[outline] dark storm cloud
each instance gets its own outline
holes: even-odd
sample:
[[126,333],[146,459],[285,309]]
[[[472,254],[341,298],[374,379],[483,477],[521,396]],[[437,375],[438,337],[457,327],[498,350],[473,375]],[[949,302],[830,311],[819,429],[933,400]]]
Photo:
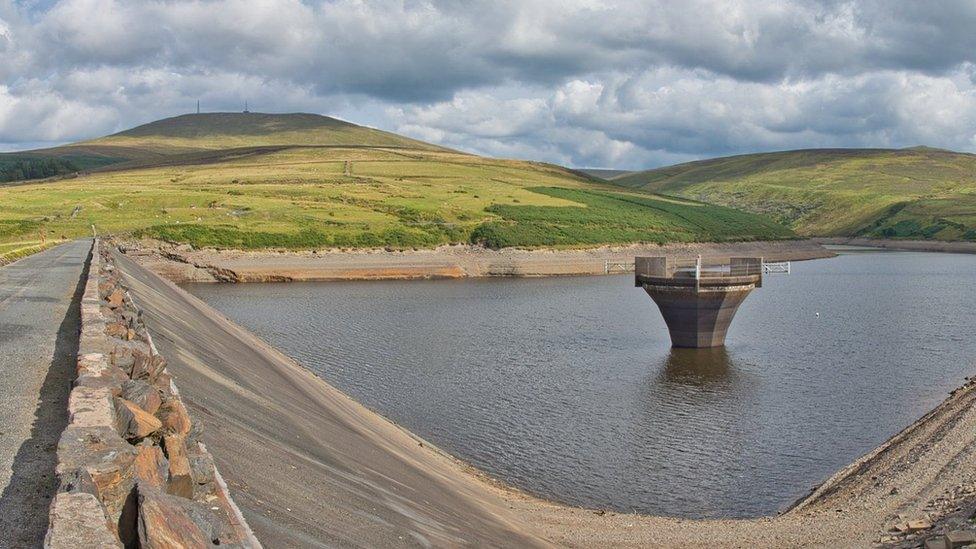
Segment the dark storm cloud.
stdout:
[[156,1],[67,0],[33,4],[0,0],[0,144],[78,139],[186,110],[198,98],[211,108],[236,108],[245,97],[266,111],[305,110],[347,115],[419,137],[484,152],[581,164],[635,166],[730,152],[805,146],[903,146],[920,142],[969,150],[976,148],[973,127],[976,44],[976,1],[951,2],[663,1],[365,1],[300,2],[296,0]]

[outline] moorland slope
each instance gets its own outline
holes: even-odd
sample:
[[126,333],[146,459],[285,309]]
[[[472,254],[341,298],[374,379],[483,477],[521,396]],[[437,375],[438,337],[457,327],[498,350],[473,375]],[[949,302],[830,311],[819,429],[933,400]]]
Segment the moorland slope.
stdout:
[[120,160],[116,163],[65,177],[0,187],[0,243],[40,238],[45,234],[69,238],[89,233],[92,223],[105,233],[125,234],[205,247],[244,249],[427,248],[450,243],[482,244],[489,247],[568,247],[623,243],[764,240],[794,237],[789,229],[751,213],[619,187],[561,167],[539,163],[478,157],[327,117],[307,114],[213,113],[170,118],[99,139],[30,154],[42,155],[101,154]]
[[791,227],[801,235],[952,240],[976,240],[976,155],[922,147],[906,149],[816,149],[753,154],[711,159],[629,174],[614,178],[612,182],[626,187],[694,199],[762,214]]

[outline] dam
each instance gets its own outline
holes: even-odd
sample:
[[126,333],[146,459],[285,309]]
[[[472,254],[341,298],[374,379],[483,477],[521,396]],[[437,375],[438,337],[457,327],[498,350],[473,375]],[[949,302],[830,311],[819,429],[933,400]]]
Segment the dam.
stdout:
[[[783,280],[764,280],[767,289],[741,308],[727,349],[666,349],[663,321],[629,290],[630,276],[578,279],[579,291],[567,293],[562,279],[262,286],[270,293],[247,318],[272,325],[272,338],[312,347],[302,360],[335,353],[338,360],[319,374],[344,380],[377,374],[390,378],[389,392],[373,384],[360,396],[382,410],[384,405],[415,405],[418,415],[392,413],[442,441],[454,435],[478,448],[471,462],[488,471],[511,455],[516,468],[502,477],[541,495],[588,506],[580,509],[508,496],[482,484],[416,437],[334,392],[321,380],[169,283],[115,255],[120,269],[165,349],[179,349],[180,386],[194,412],[210,423],[208,441],[262,541],[275,546],[306,546],[317,540],[369,540],[385,545],[484,543],[488,545],[664,545],[687,539],[719,546],[732,539],[780,542],[784,545],[867,545],[913,526],[889,518],[970,478],[971,467],[946,467],[971,458],[966,433],[972,433],[975,389],[970,382],[869,458],[843,469],[798,508],[768,521],[699,521],[634,515],[634,510],[684,516],[754,516],[773,512],[780,500],[789,500],[936,404],[953,381],[971,368],[972,258],[876,252],[805,265],[791,292],[773,291]],[[208,287],[209,291],[254,299],[255,287]],[[365,352],[388,347],[377,356],[350,354],[344,340]],[[332,411],[316,406],[317,394],[340,406]],[[368,318],[369,322],[338,322],[331,316]],[[56,497],[76,501],[83,492],[60,492]],[[370,446],[379,439],[395,460]],[[440,348],[429,332],[448,333]],[[545,383],[526,383],[542,373],[551,374]],[[939,287],[921,283],[939,272]],[[540,354],[539,342],[561,341]],[[362,508],[380,519],[363,523]],[[930,506],[912,516],[932,519]],[[663,352],[663,364],[646,359]],[[347,424],[358,429],[342,436]],[[457,422],[437,429],[441,420]]]
[[728,329],[740,305],[754,289],[762,286],[763,268],[763,259],[755,257],[740,258],[734,257],[727,262],[703,262],[702,256],[692,260],[663,257],[635,257],[635,286],[643,288],[658,306],[668,328],[673,347],[706,348],[724,346]]

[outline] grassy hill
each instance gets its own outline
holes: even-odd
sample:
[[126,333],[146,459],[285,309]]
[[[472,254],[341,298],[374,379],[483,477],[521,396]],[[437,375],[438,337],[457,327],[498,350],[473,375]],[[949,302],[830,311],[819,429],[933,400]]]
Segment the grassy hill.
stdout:
[[426,150],[445,150],[436,146],[387,132],[320,115],[302,113],[280,114],[246,113],[207,113],[183,115],[154,122],[109,136],[78,144],[82,147],[116,147],[123,150],[149,151],[160,155],[175,154],[204,150],[219,150],[240,148],[291,145],[322,146],[336,146],[343,145],[395,147]]
[[[171,164],[193,159],[192,154],[211,161],[217,156],[213,153],[232,151],[240,155],[250,149],[263,149],[300,144],[311,146],[379,146],[429,150],[445,150],[439,147],[391,133],[352,124],[338,119],[306,113],[273,114],[255,113],[205,113],[183,115],[157,121],[104,137],[58,147],[20,153],[0,153],[0,182],[33,179],[37,177],[4,177],[4,167],[31,161],[48,173],[44,177],[115,165],[114,169],[157,165],[167,157]],[[46,167],[52,163],[59,165],[57,171]],[[20,169],[22,174],[30,175],[26,169]]]
[[863,236],[896,238],[955,240],[976,240],[976,155],[918,147],[909,149],[828,149],[791,151],[734,156],[688,163],[630,174],[612,179],[618,185],[719,204],[767,215],[805,235],[832,236]]
[[453,151],[411,139],[317,115],[216,114],[183,115],[91,141],[30,154],[55,156],[83,151],[121,160],[74,177],[0,186],[0,243],[85,235],[93,223],[104,233],[123,233],[212,247],[311,249],[333,247],[430,247],[448,243],[479,243],[491,246],[574,246],[634,242],[753,240],[793,237],[791,230],[749,213],[617,187],[570,170],[546,164],[486,158]]
[[623,170],[590,168],[577,169],[587,175],[594,177],[598,179],[608,180],[630,174],[634,172]]

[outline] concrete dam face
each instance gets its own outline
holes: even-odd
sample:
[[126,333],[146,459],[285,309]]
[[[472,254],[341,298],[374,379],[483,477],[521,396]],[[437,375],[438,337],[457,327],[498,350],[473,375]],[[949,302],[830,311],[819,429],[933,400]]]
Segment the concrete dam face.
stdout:
[[701,257],[689,261],[664,257],[637,257],[635,261],[635,285],[644,289],[657,305],[668,327],[673,347],[702,348],[724,346],[727,331],[738,308],[752,290],[762,285],[763,258],[732,258],[726,263],[715,263],[703,264]]

